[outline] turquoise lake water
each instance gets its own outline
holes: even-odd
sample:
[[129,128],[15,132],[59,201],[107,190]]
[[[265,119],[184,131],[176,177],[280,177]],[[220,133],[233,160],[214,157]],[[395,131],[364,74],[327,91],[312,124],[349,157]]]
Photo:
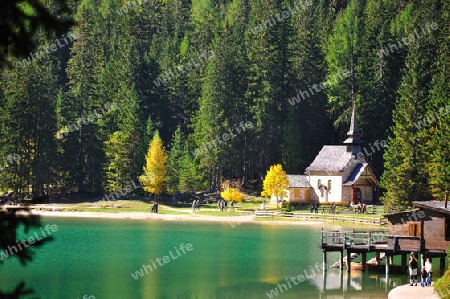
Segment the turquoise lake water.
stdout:
[[[33,261],[23,268],[15,258],[7,258],[0,268],[0,282],[2,291],[10,290],[22,280],[36,291],[35,295],[40,298],[139,298],[271,298],[387,298],[387,294],[395,285],[407,283],[407,275],[389,275],[388,284],[384,273],[353,271],[349,276],[345,270],[329,269],[324,276],[322,269],[322,253],[319,247],[321,225],[288,226],[259,224],[243,224],[233,227],[228,223],[127,220],[62,218],[44,218],[43,224],[57,225],[58,230],[53,233],[54,240],[35,250]],[[338,254],[328,254],[328,261],[333,264],[338,258]],[[339,229],[331,226],[324,229]]]

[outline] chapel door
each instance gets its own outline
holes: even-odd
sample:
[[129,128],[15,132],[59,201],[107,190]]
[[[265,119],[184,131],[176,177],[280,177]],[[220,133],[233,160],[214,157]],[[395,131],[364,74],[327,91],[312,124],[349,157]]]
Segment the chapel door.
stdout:
[[355,204],[357,204],[361,202],[361,192],[360,188],[355,188],[354,190],[354,194]]

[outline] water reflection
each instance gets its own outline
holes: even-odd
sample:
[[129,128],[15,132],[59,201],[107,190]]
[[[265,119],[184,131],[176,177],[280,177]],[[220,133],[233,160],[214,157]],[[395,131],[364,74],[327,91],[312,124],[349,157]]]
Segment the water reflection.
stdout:
[[320,298],[359,298],[361,299],[366,298],[370,299],[377,298],[386,298],[386,295],[383,295],[378,291],[383,290],[387,293],[393,288],[406,283],[408,278],[404,275],[388,275],[380,273],[374,273],[358,270],[354,270],[349,273],[344,269],[343,271],[332,269],[322,273],[321,277],[316,277],[313,281],[316,288],[320,290]]

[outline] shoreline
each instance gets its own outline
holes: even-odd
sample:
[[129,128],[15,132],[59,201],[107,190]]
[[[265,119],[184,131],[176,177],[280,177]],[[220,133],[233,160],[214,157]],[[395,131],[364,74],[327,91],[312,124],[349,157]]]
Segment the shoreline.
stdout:
[[308,225],[325,224],[325,222],[321,222],[301,221],[303,220],[295,221],[271,220],[272,221],[262,220],[258,220],[255,215],[235,216],[222,216],[196,215],[195,213],[177,214],[164,214],[145,212],[73,212],[51,211],[43,211],[31,210],[31,215],[38,215],[44,217],[56,217],[79,218],[119,219],[140,220],[163,221],[184,221],[207,222],[225,222],[238,226],[244,223],[269,224],[270,225]]

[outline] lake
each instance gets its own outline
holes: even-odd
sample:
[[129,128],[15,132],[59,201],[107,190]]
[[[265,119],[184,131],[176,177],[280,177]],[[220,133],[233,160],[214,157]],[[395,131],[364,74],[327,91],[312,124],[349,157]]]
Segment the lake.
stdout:
[[[178,298],[299,298],[387,298],[387,294],[395,285],[407,283],[407,275],[389,275],[388,284],[384,273],[353,271],[350,275],[337,269],[329,269],[324,276],[322,269],[322,253],[319,247],[321,225],[276,225],[245,223],[232,227],[231,223],[96,219],[86,218],[43,218],[43,224],[56,225],[57,231],[53,232],[54,240],[35,250],[33,261],[26,266],[21,266],[17,259],[8,257],[0,268],[1,290],[9,291],[22,280],[36,291],[35,295],[42,298]],[[330,264],[338,260],[338,254],[328,253],[328,260]],[[328,226],[324,229],[340,229],[335,226]]]

